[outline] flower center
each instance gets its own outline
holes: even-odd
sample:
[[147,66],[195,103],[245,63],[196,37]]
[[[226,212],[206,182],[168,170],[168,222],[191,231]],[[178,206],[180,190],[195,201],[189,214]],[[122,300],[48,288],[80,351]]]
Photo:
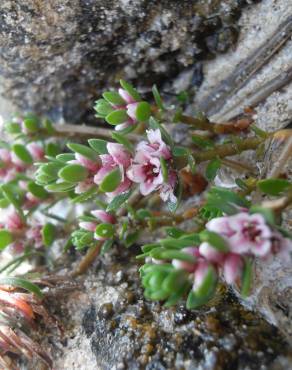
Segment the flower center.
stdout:
[[247,223],[244,227],[242,231],[244,236],[250,240],[254,242],[258,241],[260,238],[261,234],[261,230],[257,228],[257,225],[253,223]]
[[154,165],[149,162],[143,165],[143,171],[146,178],[145,181],[148,182],[152,182],[154,178],[158,176],[159,174],[159,169]]

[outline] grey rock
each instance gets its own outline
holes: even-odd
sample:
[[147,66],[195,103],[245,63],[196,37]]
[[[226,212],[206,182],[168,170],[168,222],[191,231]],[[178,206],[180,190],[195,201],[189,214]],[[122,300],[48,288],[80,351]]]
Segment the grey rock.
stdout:
[[[235,42],[237,35],[232,25],[240,12],[240,2],[235,0],[229,1],[212,1],[207,3],[188,0],[181,1],[165,0],[161,1],[147,0],[57,0],[50,2],[31,0],[2,0],[0,7],[0,73],[4,78],[4,94],[22,111],[32,111],[48,115],[55,120],[62,119],[72,122],[88,121],[88,117],[93,117],[92,105],[105,87],[114,85],[120,77],[128,79],[147,90],[154,83],[161,85],[177,75],[186,68],[193,68],[198,61],[215,53],[224,51]],[[198,74],[197,85],[202,80]]]

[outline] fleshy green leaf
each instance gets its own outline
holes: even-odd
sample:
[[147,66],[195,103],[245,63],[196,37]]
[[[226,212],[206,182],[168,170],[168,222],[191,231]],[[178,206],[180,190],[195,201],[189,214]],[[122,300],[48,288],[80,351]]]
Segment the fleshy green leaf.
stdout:
[[257,186],[262,192],[266,194],[275,196],[280,194],[292,186],[292,185],[288,180],[282,179],[270,178],[272,179],[267,179],[261,180],[257,182]]
[[186,148],[178,146],[175,146],[172,151],[173,156],[177,157],[181,157],[182,156],[187,157],[189,153],[189,150]]
[[119,185],[122,179],[122,176],[120,171],[119,168],[116,168],[107,175],[104,178],[102,182],[99,186],[99,189],[103,192],[113,192]]
[[27,186],[27,190],[31,193],[36,197],[42,199],[46,199],[48,196],[49,195],[45,189],[41,186],[32,181],[30,181]]
[[163,180],[166,184],[168,181],[168,170],[166,161],[161,155],[160,160],[161,169],[162,171]]
[[75,143],[68,143],[67,146],[69,149],[89,159],[94,161],[97,160],[98,157],[95,151],[92,149],[84,145]]
[[14,144],[12,147],[13,152],[14,152],[19,159],[25,163],[30,164],[34,163],[33,162],[33,159],[31,155],[24,145],[20,144]]
[[132,153],[134,152],[134,148],[130,141],[123,135],[119,133],[115,132],[113,132],[112,135],[113,139],[114,139],[119,143],[123,145],[130,153]]
[[69,164],[64,167],[58,172],[58,176],[62,179],[67,182],[76,183],[82,181],[84,181],[88,176],[88,170],[84,167],[78,164]]
[[217,174],[217,172],[220,168],[221,167],[221,163],[220,159],[212,159],[208,164],[206,168],[206,172],[205,174],[208,181],[210,182],[214,180]]
[[109,223],[102,223],[96,226],[95,234],[99,237],[104,238],[111,238],[113,237],[115,232],[115,228],[113,224]]
[[167,235],[171,237],[172,238],[178,239],[179,238],[184,235],[185,235],[185,232],[182,230],[178,228],[174,227],[166,227],[166,231]]
[[156,85],[153,85],[152,90],[152,94],[153,92],[154,99],[158,108],[162,110],[166,109],[164,108],[162,100],[157,87]]
[[17,123],[13,122],[9,122],[5,124],[5,131],[9,134],[15,135],[16,134],[20,134],[22,131],[21,126]]
[[30,132],[37,132],[39,129],[39,122],[37,118],[27,118],[23,121],[26,129]]
[[47,247],[51,246],[53,242],[54,242],[56,229],[54,225],[50,223],[47,223],[43,226],[42,231],[42,236],[43,244]]
[[56,157],[60,152],[60,146],[55,143],[47,143],[46,145],[45,152],[47,156]]
[[46,186],[45,185],[45,189],[50,192],[67,192],[74,189],[75,185],[75,184],[67,182],[61,182],[59,183],[50,184]]
[[151,114],[151,108],[149,103],[144,101],[138,104],[136,110],[136,116],[137,120],[141,122],[147,122]]
[[7,230],[2,229],[1,231],[0,229],[0,250],[2,250],[12,243],[13,241],[13,237],[11,233]]
[[89,139],[88,142],[90,147],[94,150],[99,154],[108,154],[107,145],[107,141],[100,139]]
[[107,240],[103,243],[100,254],[103,255],[107,252],[109,251],[112,246],[114,242],[112,239],[108,239],[110,240]]
[[30,292],[34,294],[40,298],[43,298],[43,294],[38,286],[24,279],[16,277],[1,277],[0,280],[0,284],[3,285],[10,285],[12,286],[21,288]]
[[101,99],[97,101],[95,106],[94,108],[98,114],[104,117],[105,116],[112,112],[114,110],[110,103],[103,99]]
[[200,233],[200,235],[201,241],[206,242],[207,242],[213,247],[219,251],[225,253],[229,251],[229,248],[228,243],[223,237],[216,233],[208,230],[205,230]]
[[95,185],[89,189],[81,194],[73,198],[71,201],[73,204],[82,203],[87,201],[92,198],[98,194],[98,189]]
[[105,118],[105,119],[109,124],[113,125],[117,125],[123,123],[125,123],[129,118],[126,111],[127,110],[121,109],[117,110],[115,110],[107,115]]
[[128,92],[131,97],[136,101],[140,101],[141,99],[141,98],[137,90],[130,84],[124,80],[121,79],[120,82],[121,87]]
[[67,162],[73,160],[75,160],[75,155],[72,153],[61,153],[63,154],[58,154],[56,157],[56,159],[62,162]]
[[126,103],[118,93],[119,92],[110,91],[102,94],[103,98],[110,103],[117,106],[122,106]]
[[248,296],[250,292],[252,281],[252,263],[251,259],[246,259],[242,275],[242,279],[241,294],[244,298]]
[[208,139],[204,137],[196,135],[192,135],[192,140],[195,145],[201,148],[212,148],[214,147],[214,143]]
[[107,212],[112,212],[118,210],[129,198],[131,194],[131,191],[128,191],[128,192],[120,194],[113,198],[111,202],[109,204],[106,209]]

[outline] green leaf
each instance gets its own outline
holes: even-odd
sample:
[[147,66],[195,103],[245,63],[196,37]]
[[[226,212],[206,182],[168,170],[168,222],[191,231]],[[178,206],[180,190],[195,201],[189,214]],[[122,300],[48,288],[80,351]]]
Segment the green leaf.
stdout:
[[145,209],[138,209],[136,212],[136,218],[140,220],[144,220],[148,218],[151,218],[152,216],[151,212],[149,210]]
[[89,139],[88,142],[90,147],[94,150],[99,154],[108,154],[107,145],[107,141],[100,139]]
[[292,186],[292,185],[288,180],[282,179],[270,178],[272,179],[267,179],[261,180],[257,182],[257,186],[262,192],[266,194],[275,196],[280,194],[282,193],[290,187]]
[[181,270],[175,270],[171,272],[170,273],[164,280],[162,284],[162,289],[167,292],[169,293],[173,293],[177,291],[183,286],[185,285],[186,279],[187,278],[186,275],[185,271]]
[[39,129],[39,123],[38,119],[34,118],[27,118],[23,121],[26,129],[30,132],[37,132]]
[[0,250],[2,250],[4,249],[13,242],[13,237],[11,233],[7,230],[2,229],[1,231],[0,229]]
[[242,282],[241,291],[241,295],[245,298],[249,295],[251,287],[252,281],[252,265],[253,267],[252,260],[250,259],[246,259],[242,275]]
[[161,133],[163,139],[166,143],[172,147],[174,146],[174,145],[173,141],[171,137],[167,131],[154,117],[150,117],[149,120],[149,124],[150,128],[154,129],[159,129]]
[[201,136],[196,135],[192,135],[192,140],[195,145],[201,148],[212,148],[214,147],[214,143],[206,138]]
[[138,121],[143,122],[147,122],[151,114],[151,107],[149,103],[144,101],[139,103],[138,103],[135,114]]
[[152,94],[153,92],[154,99],[158,108],[162,110],[166,109],[164,108],[162,100],[157,87],[156,85],[153,85],[152,90]]
[[189,247],[190,245],[190,240],[188,239],[184,239],[182,238],[178,239],[174,239],[168,238],[170,239],[162,239],[159,241],[160,245],[166,248],[176,248],[181,249],[179,248]]
[[69,149],[89,159],[93,161],[96,161],[98,157],[96,152],[92,149],[84,145],[75,143],[68,143],[67,146]]
[[117,125],[123,123],[125,123],[129,118],[126,111],[127,110],[121,109],[117,110],[115,110],[107,115],[105,118],[106,122],[112,125]]
[[121,79],[120,82],[121,87],[128,92],[129,95],[136,101],[140,101],[141,99],[141,98],[137,90],[130,84],[124,80]]
[[261,214],[264,218],[266,222],[272,225],[274,225],[276,221],[274,212],[270,209],[254,205],[256,206],[252,206],[249,211],[250,214]]
[[60,153],[60,149],[59,145],[58,145],[54,143],[47,143],[46,146],[45,152],[47,156],[55,157]]
[[58,177],[62,179],[67,182],[76,183],[82,181],[84,181],[88,176],[88,170],[84,167],[82,165],[76,164],[69,164],[62,168],[58,173]]
[[112,212],[118,210],[129,198],[131,194],[131,191],[129,191],[118,195],[112,199],[112,200],[109,204],[106,209],[107,212]]
[[55,237],[56,229],[54,225],[50,223],[46,223],[43,227],[42,230],[41,235],[42,233],[42,238],[44,246],[48,247],[51,246],[54,241]]
[[132,153],[134,152],[134,148],[130,141],[123,135],[119,133],[115,132],[113,132],[112,135],[113,139],[114,139],[119,143],[123,145],[130,153]]
[[182,230],[178,228],[174,227],[165,227],[167,235],[171,237],[172,238],[178,239],[179,238],[184,235],[185,235],[185,232]]
[[165,159],[161,156],[160,159],[161,170],[162,170],[163,181],[166,183],[168,182],[168,172],[167,163]]
[[0,189],[2,191],[2,195],[16,208],[20,215],[23,215],[23,213],[21,209],[21,201],[19,198],[18,194],[16,194],[16,192],[12,190],[10,186],[7,184],[3,184]]
[[75,160],[75,155],[72,153],[61,153],[63,154],[58,154],[56,157],[56,159],[60,161],[65,163],[66,162],[73,160]]
[[32,181],[30,181],[27,186],[27,190],[31,193],[36,197],[42,199],[46,199],[48,196],[49,195],[47,191],[41,186]]
[[96,226],[95,234],[99,237],[108,239],[113,237],[115,232],[115,228],[113,224],[109,223],[102,223]]
[[210,182],[214,180],[217,174],[217,171],[220,169],[221,165],[221,160],[219,159],[214,159],[210,161],[209,161],[208,165],[207,165],[205,174],[208,181]]
[[258,127],[254,124],[252,124],[248,127],[258,136],[264,138],[264,139],[268,137],[270,135],[265,131],[264,131]]
[[45,119],[43,123],[44,127],[47,132],[47,133],[51,135],[55,133],[55,130],[53,124],[49,119]]
[[1,198],[0,201],[0,207],[1,209],[6,208],[9,206],[10,202],[5,198]]
[[42,298],[44,296],[42,292],[38,286],[24,279],[16,277],[1,277],[0,280],[0,284],[3,285],[8,285],[21,288],[30,292],[36,295],[37,297]]
[[50,192],[67,192],[73,190],[75,186],[75,184],[67,182],[61,182],[59,183],[50,184],[46,186],[45,185],[45,189]]
[[100,254],[103,255],[109,251],[112,246],[114,242],[112,239],[108,239],[110,240],[107,240],[103,243]]
[[17,123],[13,122],[9,122],[5,124],[5,131],[9,134],[15,135],[16,134],[20,134],[22,131],[21,126]]
[[103,192],[113,192],[119,185],[122,179],[122,176],[120,171],[119,168],[116,168],[107,175],[104,178],[101,184],[100,183],[99,189]]
[[98,194],[98,190],[97,186],[94,185],[94,186],[90,188],[90,189],[75,197],[71,200],[71,203],[75,204],[80,203],[86,202],[87,201]]
[[175,146],[172,151],[173,156],[177,157],[181,157],[182,156],[187,157],[189,154],[189,150],[186,148],[178,146]]
[[177,199],[177,201],[175,202],[168,201],[167,206],[170,212],[175,213],[177,209],[179,206],[181,199],[183,191],[183,187],[180,178],[178,178],[178,183],[176,186],[175,191],[175,195]]
[[14,152],[19,159],[25,163],[30,164],[34,163],[33,162],[33,159],[31,155],[24,145],[20,144],[14,144],[12,147],[13,152]]
[[135,231],[135,232],[128,234],[124,240],[125,247],[128,248],[130,247],[138,240],[140,233],[139,231]]
[[94,108],[98,114],[102,116],[103,117],[109,114],[110,113],[114,110],[110,103],[103,99],[98,99],[100,100],[96,101],[96,104]]
[[167,250],[162,248],[157,248],[159,249],[155,249],[150,252],[150,256],[156,259],[163,259],[161,260],[167,259],[171,260],[173,259],[177,259],[179,260],[188,262],[193,263],[197,260],[196,259],[195,257],[187,253],[179,251],[180,250],[171,249]]
[[113,91],[109,91],[102,94],[103,98],[110,103],[117,106],[121,106],[125,105],[126,102],[123,99],[118,93],[118,92]]
[[202,242],[206,242],[208,243],[217,250],[221,252],[225,253],[229,252],[229,248],[228,243],[223,237],[216,233],[208,230],[205,230],[200,233],[200,237]]
[[188,161],[188,164],[190,168],[192,174],[195,174],[196,170],[196,163],[194,158],[192,154],[191,155],[190,151],[187,157]]
[[244,191],[249,189],[249,188],[244,180],[243,180],[239,178],[235,179],[235,182],[238,187],[243,190],[244,190]]

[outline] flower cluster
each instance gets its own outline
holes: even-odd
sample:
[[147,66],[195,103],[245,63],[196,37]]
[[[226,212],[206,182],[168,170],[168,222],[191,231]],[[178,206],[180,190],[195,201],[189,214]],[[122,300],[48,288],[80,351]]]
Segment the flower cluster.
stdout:
[[235,215],[215,218],[209,221],[206,225],[206,229],[219,234],[225,239],[229,250],[223,253],[217,250],[207,242],[202,243],[199,248],[200,254],[205,257],[208,261],[214,263],[222,269],[226,282],[232,284],[241,276],[244,262],[244,257],[257,257],[263,259],[267,259],[273,255],[278,254],[289,257],[289,253],[292,251],[292,243],[290,239],[286,238],[281,234],[268,225],[264,218],[261,214],[249,214],[246,212],[241,212]]
[[17,175],[22,173],[31,167],[31,166],[34,161],[39,161],[43,160],[44,156],[44,151],[42,147],[38,144],[33,142],[24,147],[16,144],[13,149],[15,150],[11,150],[4,148],[0,148],[0,176],[1,182],[6,183],[12,180],[14,180]]
[[121,88],[119,88],[117,92],[110,91],[103,94],[103,99],[97,100],[95,108],[98,117],[104,118],[109,124],[114,125],[117,131],[121,131],[135,126],[139,122],[144,122],[148,120],[150,115],[150,105],[146,102],[141,100],[140,96],[136,89],[135,89],[125,81],[121,80]]
[[2,247],[9,246],[11,251],[14,253],[19,253],[23,252],[26,246],[30,245],[39,248],[43,246],[43,242],[42,231],[43,226],[35,220],[32,220],[29,225],[25,220],[21,218],[17,211],[13,207],[9,207],[9,209],[5,213],[5,218],[0,224],[0,232],[3,240],[4,240],[3,236],[5,236],[5,241],[6,245],[2,245]]

